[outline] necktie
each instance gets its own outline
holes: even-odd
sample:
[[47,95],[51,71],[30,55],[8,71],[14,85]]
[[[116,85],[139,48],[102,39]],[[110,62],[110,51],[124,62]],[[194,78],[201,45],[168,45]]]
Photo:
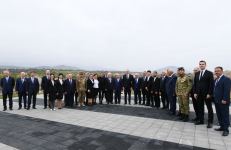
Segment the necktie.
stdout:
[[220,77],[216,79],[215,86],[217,86],[217,84],[219,81],[221,77]]
[[199,79],[200,81],[203,75],[203,71],[201,71]]
[[216,79],[215,86],[217,85],[218,81],[218,79]]

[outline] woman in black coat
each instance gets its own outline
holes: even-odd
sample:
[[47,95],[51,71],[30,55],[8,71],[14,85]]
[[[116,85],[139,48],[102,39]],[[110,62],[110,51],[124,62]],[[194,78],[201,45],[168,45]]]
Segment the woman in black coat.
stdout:
[[64,84],[63,75],[64,74],[60,73],[58,79],[56,80],[57,94],[56,96],[57,100],[57,107],[58,109],[62,109],[62,101],[64,94]]
[[86,105],[89,105],[87,104],[91,105],[92,104],[92,100],[94,96],[93,89],[94,82],[93,77],[93,76],[94,75],[90,74],[88,79],[87,82],[87,95],[86,93],[87,96]]
[[48,85],[49,97],[50,109],[54,111],[55,111],[55,105],[56,95],[58,94],[57,85],[56,86],[57,82],[55,82],[54,78],[55,78],[54,74],[51,74],[50,76],[50,80],[48,81]]

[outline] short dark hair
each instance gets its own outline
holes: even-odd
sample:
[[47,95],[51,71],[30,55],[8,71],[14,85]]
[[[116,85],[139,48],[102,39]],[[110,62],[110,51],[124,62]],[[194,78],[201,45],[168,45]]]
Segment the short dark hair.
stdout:
[[206,65],[206,61],[204,60],[200,60],[199,64],[200,63],[205,63]]
[[219,66],[218,66],[214,69],[219,69],[223,71],[223,67]]
[[185,71],[184,67],[180,67],[179,66],[178,71]]
[[63,73],[59,73],[58,77],[59,76],[61,76],[62,75],[63,77]]
[[146,71],[149,73],[151,73],[151,71],[149,70]]

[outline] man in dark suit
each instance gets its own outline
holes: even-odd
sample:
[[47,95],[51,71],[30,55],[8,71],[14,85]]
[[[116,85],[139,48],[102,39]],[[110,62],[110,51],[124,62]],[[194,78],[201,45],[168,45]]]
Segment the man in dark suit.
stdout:
[[[194,96],[194,88],[193,88],[192,87],[190,94],[190,95],[192,99],[193,106],[195,113],[195,117],[192,121],[196,122],[197,120],[198,122],[198,115],[199,117],[198,112],[198,105],[197,101]],[[194,83],[195,74],[198,72],[200,72],[200,70],[197,66],[195,69],[194,67],[192,79],[193,87],[194,87]]]
[[48,82],[50,79],[50,70],[46,70],[46,72],[45,76],[42,77],[41,87],[43,91],[44,99],[44,109],[48,108],[47,107],[48,100],[47,102],[48,94],[49,94],[48,91]]
[[99,104],[102,104],[103,100],[103,99],[105,96],[105,87],[106,79],[105,74],[101,74],[103,75],[99,76],[98,81],[99,79]]
[[128,72],[130,71],[126,71],[125,75],[123,77],[123,84],[124,92],[125,100],[125,104],[127,104],[127,99],[130,106],[131,102],[131,89],[133,85],[132,85],[134,80],[133,76]]
[[167,72],[168,76],[168,80],[166,84],[166,89],[167,97],[169,101],[170,107],[170,113],[171,115],[175,115],[176,113],[176,96],[175,89],[176,85],[177,77],[174,73],[173,71],[169,70]]
[[12,99],[14,86],[15,86],[15,82],[14,78],[10,77],[10,72],[8,70],[4,70],[6,71],[3,71],[4,76],[1,80],[1,84],[3,99],[3,104],[4,108],[3,111],[6,111],[7,109],[7,96],[9,99],[9,109],[12,110],[13,108],[13,103]]
[[105,92],[107,93],[105,93],[107,104],[113,104],[113,87],[114,83],[112,82],[114,82],[112,76],[112,74],[110,73],[108,73],[105,85]]
[[16,91],[18,95],[19,99],[19,109],[18,107],[19,111],[22,107],[22,100],[23,98],[24,109],[26,109],[27,105],[27,81],[25,77],[25,72],[21,72],[20,75],[20,79],[19,77],[16,81]]
[[154,107],[153,96],[153,77],[151,76],[151,72],[149,69],[146,74],[147,76],[146,75],[146,79],[145,83],[146,81],[145,87],[147,95],[147,101],[146,106],[150,106],[151,104],[151,107]]
[[160,108],[160,94],[159,96],[160,90],[160,78],[157,77],[158,74],[157,71],[154,71],[153,74],[153,93],[155,105],[156,108]]
[[138,102],[139,99],[139,104],[141,104],[141,97],[142,83],[142,78],[139,78],[139,74],[135,74],[135,78],[133,82],[133,86],[134,96],[134,104],[136,105]]
[[147,96],[147,92],[145,88],[146,86],[146,71],[143,72],[143,77],[141,77],[141,82],[142,94],[142,98],[143,100],[142,105],[145,105]]
[[160,92],[162,104],[163,105],[162,109],[164,109],[168,108],[168,104],[167,105],[166,102],[168,103],[167,99],[166,89],[166,85],[167,79],[166,72],[162,72],[160,80]]
[[119,73],[115,74],[115,79],[113,80],[114,86],[113,84],[114,90],[114,95],[115,93],[114,98],[115,104],[118,104],[116,103],[120,104],[121,100],[122,85],[122,79],[121,79],[119,74],[117,74]]
[[194,98],[196,99],[198,106],[198,121],[195,122],[196,125],[199,125],[204,124],[204,104],[205,102],[208,110],[208,123],[207,128],[212,128],[213,120],[213,112],[212,103],[212,99],[214,84],[214,80],[213,73],[207,70],[206,69],[206,62],[202,60],[199,63],[200,72],[198,72],[195,74],[194,83]]
[[67,78],[64,83],[64,87],[65,101],[65,106],[68,107],[73,107],[74,105],[74,98],[76,90],[76,81],[72,79],[72,74],[68,74],[67,77]]
[[39,91],[39,82],[37,78],[35,76],[35,72],[32,71],[30,75],[30,78],[27,79],[27,85],[28,101],[28,105],[27,110],[29,110],[31,106],[31,101],[33,97],[33,107],[31,108],[36,109],[36,103],[37,95]]
[[231,83],[229,78],[223,75],[223,68],[219,66],[220,67],[216,67],[215,70],[216,79],[214,83],[214,90],[213,94],[215,105],[217,116],[219,122],[220,128],[214,129],[217,131],[223,131],[223,136],[228,136],[229,134],[229,128],[230,124],[229,115],[230,95],[230,87]]

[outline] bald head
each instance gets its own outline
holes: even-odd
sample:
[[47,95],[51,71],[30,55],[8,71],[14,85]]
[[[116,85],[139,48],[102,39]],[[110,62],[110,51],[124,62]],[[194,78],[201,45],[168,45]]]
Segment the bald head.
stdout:
[[5,77],[8,77],[10,74],[9,70],[4,70],[3,73]]
[[107,75],[108,78],[111,78],[112,77],[112,73],[109,72]]
[[21,78],[25,78],[26,74],[25,72],[21,72],[20,74]]
[[46,75],[49,76],[50,76],[50,70],[46,70]]

